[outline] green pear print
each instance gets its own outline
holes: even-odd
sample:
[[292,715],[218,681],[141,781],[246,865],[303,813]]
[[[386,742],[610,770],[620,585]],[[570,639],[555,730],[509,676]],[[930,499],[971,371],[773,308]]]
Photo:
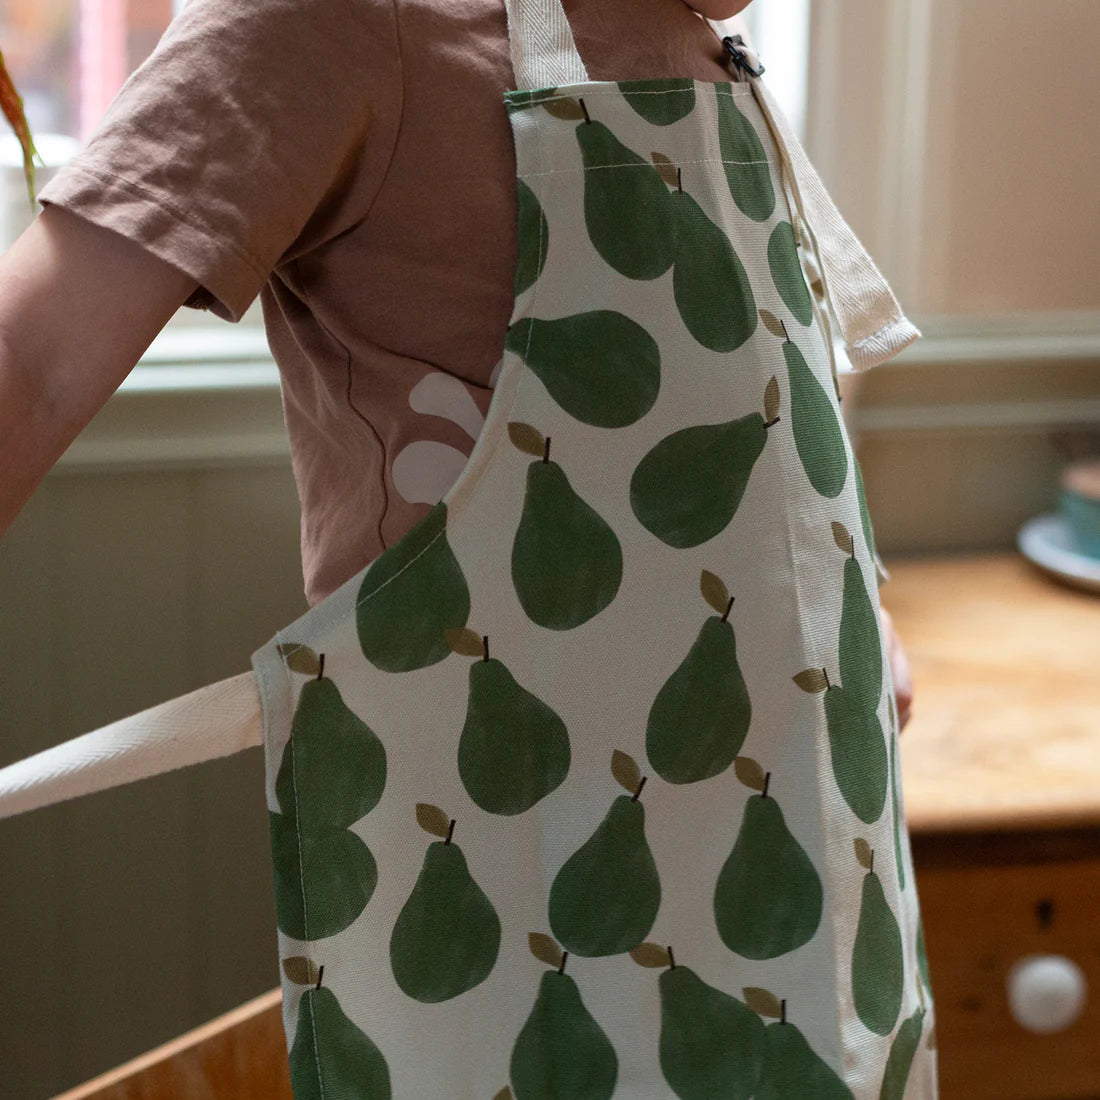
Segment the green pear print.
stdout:
[[470,666],[468,708],[458,750],[458,771],[471,800],[487,812],[505,815],[521,814],[560,785],[568,772],[570,760],[569,736],[563,720],[546,704],[519,684],[505,664],[489,654],[489,636],[480,637],[467,627],[447,632],[447,639],[455,653],[482,658]]
[[889,1035],[896,1024],[902,1001],[904,975],[903,948],[899,926],[885,896],[880,878],[873,869],[874,853],[865,839],[857,838],[855,842],[856,858],[867,871],[863,879],[860,913],[852,958],[851,973],[854,1002],[858,1016],[869,1029],[879,1035]]
[[764,773],[755,760],[740,756],[734,764],[740,782],[759,792],[748,799],[738,837],[717,878],[713,902],[716,925],[722,940],[731,951],[754,960],[773,959],[801,947],[812,939],[820,924],[823,905],[822,880],[807,853],[790,832],[778,803],[769,793],[771,773]]
[[396,919],[389,945],[391,965],[396,982],[409,997],[425,1003],[436,1003],[451,999],[478,985],[492,971],[499,953],[501,926],[496,910],[469,871],[465,855],[452,838],[455,824],[436,806],[419,802],[416,807],[417,821],[425,831],[444,838],[429,844],[417,882]]
[[895,860],[899,881],[899,888],[905,890],[905,874],[902,835],[902,826],[899,808],[898,789],[900,781],[897,758],[897,740],[895,722],[895,710],[891,704],[889,711],[891,719],[890,742],[890,764],[892,813]]
[[676,962],[672,948],[646,941],[630,951],[631,957],[641,966],[663,969],[658,979],[661,1013],[659,1052],[661,1069],[665,1079],[679,1100],[748,1100],[754,1094],[760,1074],[764,1026],[758,1015],[741,1001],[702,980],[692,968]]
[[561,465],[550,460],[550,441],[529,425],[513,422],[508,425],[512,444],[525,453],[541,456],[529,465],[523,511],[511,554],[512,579],[519,600],[530,620],[552,630],[568,630],[587,622],[610,604],[618,592],[622,576],[623,559],[620,541],[606,522],[574,491]]
[[679,121],[687,116],[695,108],[696,96],[694,82],[689,78],[664,78],[652,80],[638,79],[618,82],[618,87],[629,105],[643,118],[654,125],[665,126]]
[[833,498],[839,495],[847,479],[848,463],[848,448],[837,406],[813,373],[799,349],[789,337],[785,323],[766,310],[760,310],[761,316],[770,333],[783,339],[782,350],[787,367],[791,425],[797,452],[804,471],[813,488],[824,497]]
[[285,935],[301,940],[318,940],[337,934],[349,926],[359,917],[373,893],[377,882],[377,865],[372,853],[358,836],[346,829],[318,827],[308,833],[299,829],[294,816],[272,812],[268,814],[274,873],[274,889],[278,926]]
[[540,203],[532,190],[523,180],[518,179],[518,258],[514,281],[514,293],[517,297],[532,286],[540,276],[545,265],[548,243],[548,223]]
[[552,883],[549,899],[549,917],[553,933],[571,953],[584,956],[602,956],[626,952],[644,939],[655,921],[661,898],[660,878],[644,831],[644,808],[639,798],[644,781],[634,759],[617,749],[613,752],[611,770],[617,781],[633,794],[617,796],[594,834],[564,862]]
[[348,828],[375,807],[381,797],[386,781],[386,751],[376,734],[345,704],[333,679],[324,676],[324,653],[319,656],[306,646],[280,645],[292,670],[316,672],[316,676],[303,684],[295,708],[290,737],[284,750],[274,789],[282,811],[297,817],[303,832],[311,834],[326,827]]
[[345,1015],[332,991],[322,987],[318,978],[316,987],[305,990],[299,1001],[299,1014],[293,1043],[289,1055],[290,1078],[295,1100],[391,1100],[392,1091],[388,1065],[378,1046]]
[[758,222],[768,221],[775,209],[776,198],[771,175],[771,168],[758,134],[750,121],[738,108],[729,83],[716,83],[714,87],[717,99],[718,126],[721,157],[730,192],[738,208],[749,218]]
[[633,424],[649,411],[657,399],[661,381],[660,354],[656,341],[642,325],[623,314],[612,310],[593,310],[550,320],[521,317],[508,328],[504,345],[521,358],[542,383],[553,399],[568,413],[581,422],[595,427],[620,428]]
[[403,537],[382,553],[368,569],[360,585],[356,609],[357,634],[364,656],[379,669],[391,672],[411,671],[435,664],[451,653],[442,634],[445,628],[464,626],[470,611],[470,598],[466,580],[446,538],[447,507],[441,501]]
[[674,432],[657,443],[642,459],[631,477],[630,500],[636,519],[665,544],[681,549],[697,546],[725,530],[736,512],[753,469],[768,439],[768,429],[778,421],[779,396],[778,383],[773,375],[765,390],[764,415],[756,411],[728,422],[688,427]]
[[773,281],[782,299],[794,317],[804,326],[809,326],[813,319],[812,301],[798,252],[798,245],[792,223],[787,220],[780,220],[773,229],[768,244],[768,259]]
[[635,280],[655,279],[666,272],[674,260],[676,236],[667,188],[652,164],[622,143],[602,121],[591,118],[584,98],[559,102],[556,113],[564,114],[567,108],[581,119],[575,130],[584,168],[584,216],[588,234],[597,253],[619,274]]
[[554,968],[542,973],[535,1002],[514,1044],[510,1061],[510,1077],[516,1100],[608,1100],[614,1093],[618,1075],[618,1058],[606,1034],[584,1004],[575,980],[565,972],[567,956],[550,936],[540,933],[529,933],[529,944],[532,955]]
[[902,1024],[899,1028],[890,1049],[880,1093],[879,1100],[903,1100],[913,1061],[919,1045],[926,1010],[922,1004]]
[[683,784],[697,781],[720,774],[732,763],[744,742],[751,719],[751,702],[738,661],[734,629],[728,618],[734,602],[722,580],[708,571],[701,572],[700,592],[717,614],[707,617],[690,651],[661,688],[651,708],[646,728],[646,747],[649,764],[667,782]]
[[863,531],[867,547],[872,558],[878,557],[871,520],[865,494],[865,489],[860,464],[857,458],[853,454],[853,464],[858,503]]
[[834,521],[833,528],[835,543],[847,556],[844,563],[842,605],[839,640],[839,669],[843,686],[860,697],[871,708],[877,709],[882,692],[884,660],[879,616],[864,581],[862,568],[855,556],[853,538],[843,524]]
[[656,151],[652,157],[659,173],[674,190],[669,195],[676,232],[676,251],[673,274],[673,294],[678,310],[686,328],[699,343],[712,351],[725,352],[734,350],[746,342],[755,330],[757,322],[755,300],[747,273],[725,231],[707,217],[696,199],[682,189],[681,169]]
[[811,1047],[799,1029],[787,1019],[787,1001],[781,1001],[768,990],[753,987],[742,990],[746,1001],[756,1012],[766,1017],[778,1017],[777,1021],[765,1026],[763,1040],[763,1058],[760,1081],[754,1100],[853,1100],[852,1093],[835,1072]]
[[917,940],[916,947],[917,953],[918,971],[924,988],[931,997],[932,991],[929,967],[925,943],[922,919],[918,915]]

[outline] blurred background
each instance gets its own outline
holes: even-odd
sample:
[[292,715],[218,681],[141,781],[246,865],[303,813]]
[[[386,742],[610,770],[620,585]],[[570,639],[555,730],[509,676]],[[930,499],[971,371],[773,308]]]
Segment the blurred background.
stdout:
[[[755,0],[746,17],[770,81],[839,207],[883,270],[924,339],[853,385],[844,409],[862,467],[878,545],[885,562],[1012,550],[1022,524],[1057,507],[1059,477],[1070,463],[1100,457],[1100,85],[1094,75],[1100,4],[1072,0]],[[65,454],[0,545],[4,721],[0,765],[248,667],[249,654],[305,610],[298,553],[298,504],[283,424],[277,371],[267,352],[258,298],[239,326],[181,308],[113,399]],[[0,973],[2,1095],[42,1100],[279,984],[260,749],[239,756],[0,823],[0,931],[7,949]],[[151,52],[181,0],[0,0],[0,42],[43,158],[55,169],[83,145],[127,75]],[[1071,1084],[1044,1070],[1015,1098],[1100,1097],[1098,1016],[1094,1012],[1051,1061],[1076,1066]],[[18,145],[6,132],[0,140],[0,248],[6,248],[30,221]],[[1085,971],[1099,974],[1100,932],[1083,945]],[[1011,1092],[975,1089],[965,1095],[1009,1100]],[[1100,901],[1096,876],[1084,893]]]

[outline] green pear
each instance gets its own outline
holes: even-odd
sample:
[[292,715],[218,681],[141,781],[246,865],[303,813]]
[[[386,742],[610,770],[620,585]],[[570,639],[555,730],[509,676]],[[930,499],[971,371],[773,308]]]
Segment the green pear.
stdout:
[[797,346],[789,338],[782,343],[788,374],[792,429],[799,458],[809,481],[816,491],[827,498],[835,498],[842,490],[847,478],[848,452],[836,404],[816,377]]
[[514,281],[514,295],[518,297],[533,285],[542,273],[546,261],[548,234],[548,222],[536,195],[523,180],[518,179],[518,258]]
[[717,878],[713,902],[717,930],[729,950],[753,960],[773,959],[794,950],[810,941],[819,927],[823,905],[822,881],[808,854],[789,831],[777,801],[767,794],[768,776],[764,777],[763,791],[747,799],[742,824],[735,843]]
[[768,261],[774,283],[782,299],[796,319],[804,326],[809,326],[813,320],[813,310],[811,297],[798,251],[798,247],[792,223],[788,220],[780,220],[775,226],[769,238],[768,247]]
[[572,977],[555,969],[543,972],[535,1002],[515,1042],[510,1061],[510,1077],[516,1100],[608,1100],[614,1093],[618,1072],[618,1058],[606,1034],[589,1012]]
[[691,78],[663,78],[659,79],[636,79],[616,82],[628,104],[643,118],[654,125],[665,126],[676,122],[687,116],[695,108],[696,98],[694,82]]
[[918,915],[917,945],[916,943],[918,968],[921,980],[930,997],[932,993],[928,960],[926,950],[922,919]]
[[293,816],[269,812],[270,837],[273,859],[275,900],[279,928],[288,936],[304,941],[322,939],[342,931],[358,918],[372,895],[377,882],[377,868],[375,858],[360,838],[346,829],[318,827],[309,833],[299,830]]
[[926,1010],[921,1006],[900,1025],[890,1049],[880,1093],[879,1100],[903,1100],[913,1060],[919,1045]]
[[771,167],[758,134],[751,122],[738,108],[728,81],[713,84],[716,92],[720,152],[730,193],[739,209],[749,218],[758,222],[768,221],[775,209],[776,199],[771,173]]
[[657,399],[661,378],[659,349],[656,341],[642,325],[623,314],[612,310],[594,310],[549,320],[522,316],[509,327],[505,339],[505,346],[521,358],[540,380],[553,399],[575,419],[595,427],[620,428],[633,424],[649,411]]
[[873,529],[865,494],[865,489],[860,464],[853,453],[853,464],[858,503],[861,519],[861,523],[869,553],[872,558],[876,557],[877,553],[874,536]]
[[471,800],[487,812],[506,815],[521,814],[560,785],[568,773],[570,761],[569,737],[563,720],[545,703],[518,684],[510,671],[500,660],[488,657],[486,640],[486,656],[470,667],[468,710],[458,749],[458,771]]
[[899,926],[885,896],[879,876],[873,869],[873,855],[865,841],[856,840],[857,854],[867,870],[863,880],[860,916],[852,955],[851,974],[854,1002],[858,1016],[869,1029],[879,1035],[889,1035],[897,1020],[902,1000],[904,975],[903,948]]
[[623,560],[620,542],[610,527],[573,489],[560,465],[548,459],[549,447],[545,459],[529,464],[522,517],[513,544],[511,563],[512,579],[520,602],[532,622],[549,629],[567,630],[587,622],[610,604],[618,592],[622,576]]
[[877,710],[881,695],[883,678],[883,651],[880,633],[879,615],[872,601],[864,581],[862,568],[854,553],[846,558],[844,568],[842,606],[839,634],[839,662],[841,682],[846,690],[859,697],[870,709]]
[[327,988],[310,988],[303,993],[299,1002],[299,1013],[294,1042],[289,1054],[290,1077],[295,1100],[390,1100],[392,1092],[388,1065],[379,1048],[343,1012],[333,992]]
[[549,917],[553,932],[569,952],[583,956],[602,956],[625,952],[642,941],[655,921],[660,902],[661,890],[657,869],[644,832],[644,807],[640,801],[625,794],[616,797],[604,818],[591,837],[566,860],[555,877],[549,896]]
[[753,412],[733,421],[678,429],[655,445],[643,458],[632,475],[630,490],[631,506],[639,522],[664,543],[676,548],[694,547],[714,537],[727,527],[737,510],[755,464],[766,444],[769,424],[759,412]]
[[824,692],[824,707],[829,739],[833,773],[841,793],[852,810],[864,823],[871,824],[878,820],[884,808],[888,784],[888,759],[885,736],[876,712],[863,697],[846,687],[833,684]]
[[774,1022],[764,1029],[764,1054],[760,1085],[754,1100],[853,1100],[852,1092],[837,1075],[834,1070],[815,1053],[796,1026],[788,1022]]
[[759,1016],[740,1000],[706,983],[689,967],[679,964],[662,972],[658,980],[661,1004],[660,1063],[666,1081],[680,1100],[748,1100],[754,1094],[760,1075],[764,1026]]
[[756,305],[748,275],[726,233],[708,217],[690,194],[677,190],[670,193],[669,200],[674,214],[677,237],[677,248],[673,276],[674,299],[685,326],[695,339],[706,348],[719,352],[734,351],[752,336],[757,324]]
[[276,780],[275,793],[283,813],[297,817],[303,832],[310,834],[328,827],[347,828],[368,813],[379,801],[386,782],[386,752],[379,738],[344,702],[333,679],[321,676],[303,683],[292,720],[291,736],[285,747]]
[[898,789],[899,779],[897,759],[897,739],[891,731],[890,742],[890,774],[891,778],[890,783],[892,806],[893,832],[895,859],[899,882],[899,888],[905,890],[905,877],[901,819],[899,810]]
[[608,127],[600,121],[587,119],[577,125],[576,132],[584,168],[584,215],[589,236],[597,252],[616,271],[630,279],[649,280],[664,275],[675,257],[676,238],[667,186],[654,166],[618,140]]
[[708,617],[685,658],[662,686],[649,712],[646,733],[647,756],[653,769],[668,782],[684,784],[719,775],[734,760],[746,737],[752,714],[749,695],[737,657],[735,632],[727,618],[733,602],[719,579],[705,572],[702,580],[722,587],[716,598],[723,604],[722,614]]
[[457,996],[478,985],[491,972],[498,957],[501,927],[495,908],[469,872],[465,855],[457,844],[445,839],[429,844],[417,882],[397,918],[390,940],[391,966],[397,983],[408,996],[425,1003],[437,1003]]
[[446,538],[447,507],[441,501],[403,537],[382,553],[368,569],[361,582],[356,605],[356,619],[359,642],[366,658],[379,669],[391,672],[411,671],[433,665],[450,653],[442,632],[447,628],[464,626],[470,611],[470,598],[466,580]]

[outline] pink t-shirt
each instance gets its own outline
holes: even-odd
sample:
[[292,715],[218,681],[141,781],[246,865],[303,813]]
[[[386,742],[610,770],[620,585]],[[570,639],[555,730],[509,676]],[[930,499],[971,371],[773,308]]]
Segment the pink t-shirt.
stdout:
[[[503,0],[189,0],[149,57],[125,82],[87,145],[38,195],[136,241],[201,284],[185,304],[236,322],[259,293],[270,347],[281,374],[284,411],[301,505],[301,551],[307,601],[316,604],[405,533],[441,495],[471,451],[490,399],[512,309],[517,243],[515,149],[501,94],[514,86]],[[684,76],[711,82],[731,79],[719,38],[683,0],[563,0],[583,60],[594,81]]]

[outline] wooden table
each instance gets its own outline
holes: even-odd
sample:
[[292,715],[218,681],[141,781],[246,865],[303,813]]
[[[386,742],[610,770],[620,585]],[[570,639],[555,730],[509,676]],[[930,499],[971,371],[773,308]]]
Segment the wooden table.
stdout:
[[[1100,598],[1051,581],[1014,552],[1003,554],[886,560],[892,578],[879,591],[910,659],[914,683],[913,713],[900,741],[904,788],[937,1011],[942,1100],[1082,1100],[1100,1097]],[[57,1100],[158,1100],[165,1097],[289,1100],[278,989],[241,1009]],[[1064,1032],[1042,1036],[1023,1030],[1009,1012],[1005,981],[1012,962],[1029,953],[1066,955],[1084,968],[1092,993],[1082,1018]]]

